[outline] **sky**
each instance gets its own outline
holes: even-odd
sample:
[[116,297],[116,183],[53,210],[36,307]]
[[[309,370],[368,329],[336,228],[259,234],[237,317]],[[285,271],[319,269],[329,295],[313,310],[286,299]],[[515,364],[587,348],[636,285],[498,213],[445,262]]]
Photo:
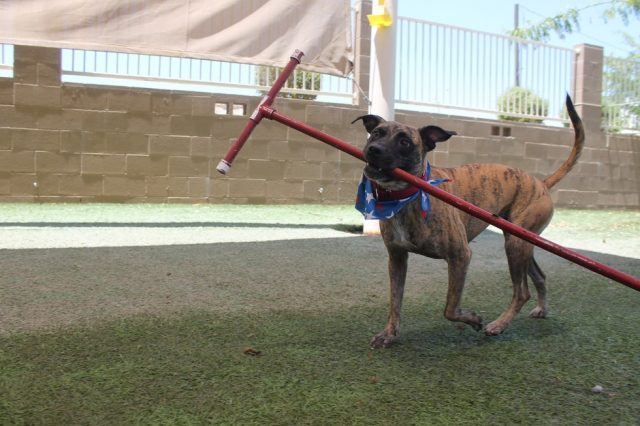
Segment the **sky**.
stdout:
[[[437,1],[433,0],[397,0],[398,15],[483,31],[504,34],[514,27],[514,4],[520,4],[520,26],[527,26],[527,22],[537,23],[546,18],[566,12],[570,8],[580,8],[602,2],[602,0],[463,0]],[[604,47],[606,56],[627,57],[632,48],[626,43],[622,33],[627,32],[638,39],[640,20],[632,16],[627,26],[618,18],[605,22],[601,16],[606,6],[599,6],[580,11],[580,31],[562,39],[554,35],[547,43],[557,46],[571,48],[579,44],[585,43]]]

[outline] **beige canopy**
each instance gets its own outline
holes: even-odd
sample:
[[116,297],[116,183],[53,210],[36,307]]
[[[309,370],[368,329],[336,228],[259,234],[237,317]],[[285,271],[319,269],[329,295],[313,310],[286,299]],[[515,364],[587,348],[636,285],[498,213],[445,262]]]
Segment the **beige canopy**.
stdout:
[[302,68],[323,73],[346,75],[351,71],[352,55],[349,0],[97,0],[0,0],[0,42],[13,44],[189,57],[255,64],[283,66],[296,48],[305,52]]

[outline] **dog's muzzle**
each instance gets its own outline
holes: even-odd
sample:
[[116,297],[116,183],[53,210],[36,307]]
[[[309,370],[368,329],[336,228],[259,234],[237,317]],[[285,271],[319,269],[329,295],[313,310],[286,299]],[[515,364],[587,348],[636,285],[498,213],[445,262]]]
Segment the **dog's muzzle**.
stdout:
[[369,145],[365,147],[364,153],[364,157],[368,165],[383,172],[383,169],[389,169],[394,168],[394,160],[393,156],[389,155],[388,151],[384,145],[375,143]]

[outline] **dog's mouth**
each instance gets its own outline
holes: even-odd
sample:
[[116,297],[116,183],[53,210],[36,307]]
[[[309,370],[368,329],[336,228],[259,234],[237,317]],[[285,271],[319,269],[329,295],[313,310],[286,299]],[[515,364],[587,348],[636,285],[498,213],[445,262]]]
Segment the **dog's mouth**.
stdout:
[[393,178],[388,172],[389,169],[383,169],[367,163],[364,169],[364,173],[369,179],[377,181],[389,180]]
[[409,185],[405,182],[396,178],[389,173],[390,169],[384,169],[371,165],[368,162],[363,171],[365,176],[370,180],[376,182],[380,186],[386,189],[391,190],[398,190],[403,189]]

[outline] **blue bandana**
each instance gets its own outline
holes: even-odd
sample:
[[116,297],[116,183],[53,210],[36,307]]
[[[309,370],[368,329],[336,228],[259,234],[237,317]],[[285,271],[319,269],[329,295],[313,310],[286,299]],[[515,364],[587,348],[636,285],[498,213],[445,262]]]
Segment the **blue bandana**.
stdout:
[[[355,208],[361,212],[366,220],[374,219],[383,220],[392,218],[398,212],[418,197],[421,201],[422,215],[426,222],[428,214],[430,210],[430,200],[427,192],[412,186],[406,190],[398,191],[392,191],[382,194],[378,187],[374,192],[374,184],[363,174],[361,181],[358,188]],[[433,186],[450,180],[445,178],[434,179],[430,180],[430,164],[428,163],[422,179]]]

